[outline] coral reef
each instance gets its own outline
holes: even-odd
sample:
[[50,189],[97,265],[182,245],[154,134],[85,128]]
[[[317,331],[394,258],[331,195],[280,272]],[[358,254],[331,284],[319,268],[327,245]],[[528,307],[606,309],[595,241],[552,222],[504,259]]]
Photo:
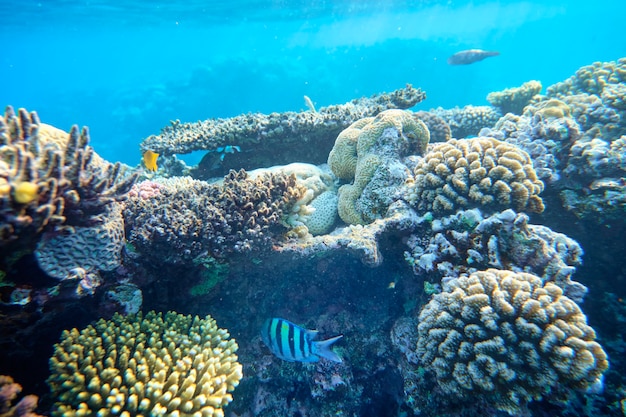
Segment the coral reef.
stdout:
[[11,107],[7,107],[4,117],[0,117],[0,213],[0,250],[11,250],[21,246],[31,248],[44,230],[54,230],[59,226],[88,225],[94,215],[98,215],[111,203],[122,199],[135,180],[135,175],[125,175],[122,165],[109,163],[95,156],[93,149],[88,145],[89,137],[86,127],[80,132],[77,126],[73,126],[69,134],[41,124],[36,113],[28,113],[22,108],[16,115]]
[[340,186],[338,193],[338,208],[340,219],[349,224],[366,224],[384,216],[389,205],[393,202],[397,189],[403,185],[409,174],[408,169],[400,160],[405,156],[423,154],[429,141],[430,137],[427,127],[412,112],[400,110],[386,110],[374,118],[361,119],[340,133],[328,158],[328,164],[335,175],[339,178],[353,181],[353,183]]
[[438,283],[444,278],[456,277],[488,268],[496,268],[531,273],[541,277],[544,282],[552,282],[559,286],[569,298],[580,303],[587,291],[583,285],[571,280],[577,266],[581,264],[583,251],[578,243],[565,235],[553,231],[545,226],[528,224],[528,216],[509,209],[485,218],[478,209],[461,211],[449,216],[435,219],[429,214],[417,219],[411,235],[407,240],[409,251],[405,252],[405,259],[412,267],[416,275],[423,277],[431,282]]
[[331,234],[317,236],[300,239],[296,237],[277,243],[274,247],[275,252],[292,254],[294,258],[304,258],[314,255],[319,256],[333,252],[340,253],[344,251],[357,257],[365,264],[371,266],[379,266],[384,261],[379,246],[379,241],[382,235],[396,231],[411,229],[417,220],[415,213],[405,202],[396,201],[389,208],[385,217],[366,225],[352,225],[334,230]]
[[13,402],[22,391],[22,387],[13,380],[10,376],[0,375],[0,417],[43,417],[33,412],[37,408],[38,398],[34,395],[28,395],[24,397],[16,404],[12,405]]
[[270,247],[275,238],[287,230],[283,222],[297,200],[301,198],[305,190],[297,184],[295,175],[267,174],[251,180],[245,171],[236,172],[232,171],[220,184],[211,184],[189,178],[160,179],[160,186],[151,194],[137,192],[137,196],[130,196],[125,205],[126,233],[128,242],[149,262],[157,265],[165,263],[184,264],[197,258],[209,256],[216,258],[224,257],[229,253],[245,252]]
[[272,152],[276,153],[276,144],[282,147],[293,141],[303,142],[304,146],[313,148],[318,147],[318,143],[328,137],[334,137],[343,129],[361,118],[374,116],[384,110],[395,108],[405,109],[411,107],[425,99],[425,93],[407,84],[406,88],[368,98],[359,99],[343,105],[335,105],[321,108],[316,112],[293,112],[265,114],[248,114],[226,119],[211,119],[195,123],[182,123],[176,121],[170,126],[163,128],[161,134],[157,136],[153,135],[143,141],[141,145],[142,152],[148,150],[164,155],[187,153],[198,150],[214,150],[222,146],[232,145],[245,146],[246,150],[257,152],[261,149],[271,148]]
[[479,131],[484,128],[491,127],[496,123],[501,115],[498,110],[490,106],[475,106],[469,105],[462,108],[456,107],[452,109],[447,109],[439,108],[430,110],[431,113],[444,120],[449,126],[453,138],[464,138],[478,135]]
[[500,113],[504,115],[511,113],[518,115],[522,114],[523,110],[529,103],[534,96],[540,93],[542,87],[541,82],[534,80],[525,83],[518,87],[506,89],[502,91],[488,94],[487,99],[491,105],[499,109]]
[[490,211],[513,207],[517,211],[543,212],[544,206],[539,194],[543,189],[543,183],[538,179],[529,155],[514,145],[488,137],[479,137],[474,139],[454,140],[433,145],[415,167],[414,172],[415,179],[409,184],[406,199],[421,212],[432,211],[438,214],[448,213],[460,209],[478,207],[485,211]]
[[548,183],[553,183],[560,179],[562,170],[567,160],[569,150],[572,144],[582,136],[579,126],[571,115],[570,106],[559,100],[551,99],[526,106],[523,114],[519,116],[508,114],[499,119],[493,128],[481,129],[480,136],[490,136],[517,146],[529,154],[533,162],[533,166],[537,173],[538,178]]
[[209,316],[203,319],[170,312],[164,315],[150,311],[144,318],[141,314],[124,317],[117,314],[108,322],[102,319],[82,330],[64,331],[50,361],[51,376],[48,381],[56,401],[52,415],[60,417],[109,414],[127,417],[137,415],[177,415],[182,417],[201,416],[224,416],[223,407],[232,401],[232,393],[242,377],[242,368],[235,353],[239,347],[226,330],[218,328],[215,321]]
[[563,295],[560,288],[531,274],[490,269],[473,273],[447,282],[442,293],[436,294],[421,312],[417,348],[421,364],[435,374],[438,385],[444,392],[462,399],[482,397],[499,409],[514,414],[524,410],[529,402],[548,395],[557,386],[583,390],[590,387],[608,367],[607,355],[595,339],[595,332],[587,323],[586,317],[575,302]]

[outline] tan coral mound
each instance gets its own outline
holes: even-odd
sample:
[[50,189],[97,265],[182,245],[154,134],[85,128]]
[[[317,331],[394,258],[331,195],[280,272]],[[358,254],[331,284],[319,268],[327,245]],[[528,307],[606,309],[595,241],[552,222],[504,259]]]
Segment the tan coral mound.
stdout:
[[82,330],[63,331],[61,343],[55,345],[54,355],[50,360],[51,375],[48,382],[57,400],[52,415],[56,417],[101,416],[141,417],[165,415],[183,417],[224,417],[222,408],[232,401],[231,393],[242,378],[242,365],[238,363],[235,353],[239,347],[226,330],[218,328],[215,321],[209,315],[205,319],[169,312],[163,316],[159,313],[151,312],[145,315],[123,317],[117,313],[109,322],[102,319]]
[[517,414],[529,401],[540,399],[558,385],[574,389],[586,389],[599,378],[608,367],[607,355],[595,340],[595,331],[587,324],[586,317],[575,302],[563,295],[563,291],[553,283],[543,283],[539,277],[526,273],[489,269],[452,280],[442,293],[435,295],[420,313],[417,350],[423,366],[435,373],[438,384],[447,393],[461,397],[481,397],[501,410]]
[[420,211],[451,212],[462,209],[479,207],[488,211],[512,208],[517,211],[543,212],[544,206],[539,194],[543,189],[543,182],[538,179],[529,155],[514,145],[487,136],[462,140],[451,140],[445,143],[435,144],[424,156],[414,169],[414,183],[409,183],[407,200]]

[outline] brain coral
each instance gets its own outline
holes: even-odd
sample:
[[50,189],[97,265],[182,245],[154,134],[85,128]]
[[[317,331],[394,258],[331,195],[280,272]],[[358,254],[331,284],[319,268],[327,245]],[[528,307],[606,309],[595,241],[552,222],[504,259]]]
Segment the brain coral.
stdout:
[[[410,111],[396,110],[386,110],[374,117],[359,120],[340,133],[329,155],[328,164],[337,177],[346,180],[353,180],[352,184],[343,185],[339,190],[338,212],[342,220],[349,224],[367,224],[380,217],[391,202],[388,198],[369,198],[375,195],[380,195],[381,190],[393,190],[399,182],[404,182],[406,168],[398,160],[404,156],[423,154],[431,136],[425,124]],[[374,176],[378,174],[379,180],[372,184]],[[365,188],[369,187],[367,195],[363,195]]]
[[232,401],[231,393],[242,378],[242,367],[235,354],[238,346],[226,330],[218,328],[215,321],[209,315],[205,319],[169,312],[163,317],[160,313],[150,312],[143,318],[141,314],[126,317],[116,314],[109,322],[102,319],[82,330],[64,331],[50,362],[51,375],[48,381],[56,400],[52,415],[56,417],[91,416],[119,416],[123,417],[162,416],[196,417],[225,416],[222,408]]
[[449,281],[442,293],[435,295],[420,313],[417,349],[423,365],[435,373],[438,384],[445,392],[459,397],[474,398],[478,395],[499,409],[514,414],[524,408],[529,401],[539,399],[558,385],[575,389],[587,389],[608,367],[607,355],[595,340],[595,333],[576,303],[563,295],[560,288],[550,282],[543,284],[540,278],[531,274],[490,269]]
[[470,139],[456,140],[435,144],[424,156],[414,169],[414,183],[409,183],[408,201],[421,211],[452,212],[460,209],[471,208],[480,206],[482,210],[513,208],[517,211],[543,212],[543,203],[538,194],[543,190],[543,183],[538,179],[529,155],[514,145],[488,137],[479,137]]

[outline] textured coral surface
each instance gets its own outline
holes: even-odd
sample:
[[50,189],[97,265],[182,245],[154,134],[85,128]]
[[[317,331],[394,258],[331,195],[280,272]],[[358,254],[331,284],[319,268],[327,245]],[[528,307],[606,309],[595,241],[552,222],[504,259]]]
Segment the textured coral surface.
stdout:
[[437,383],[447,393],[460,396],[485,397],[499,409],[515,413],[523,409],[530,400],[539,399],[558,384],[578,389],[588,388],[608,367],[607,355],[595,340],[596,336],[577,304],[565,296],[560,288],[551,283],[543,283],[541,279],[531,274],[489,269],[453,280],[425,306],[420,314],[419,335],[417,347],[422,365],[436,374]]
[[82,330],[64,331],[50,361],[51,375],[48,382],[57,399],[52,415],[66,417],[88,415],[148,416],[169,414],[183,417],[200,416],[225,416],[221,408],[232,401],[231,391],[238,385],[242,375],[242,367],[237,361],[237,344],[225,329],[219,329],[211,316],[202,319],[170,312],[164,315],[151,312],[145,315],[127,316],[116,315],[109,321],[102,320]]

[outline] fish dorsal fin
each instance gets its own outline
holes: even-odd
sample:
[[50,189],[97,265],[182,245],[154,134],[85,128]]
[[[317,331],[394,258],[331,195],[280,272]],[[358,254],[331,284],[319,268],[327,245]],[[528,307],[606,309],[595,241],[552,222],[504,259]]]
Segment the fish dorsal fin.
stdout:
[[319,333],[319,331],[317,330],[310,330],[306,329],[305,332],[308,339],[308,340],[312,340],[311,341],[316,339]]

